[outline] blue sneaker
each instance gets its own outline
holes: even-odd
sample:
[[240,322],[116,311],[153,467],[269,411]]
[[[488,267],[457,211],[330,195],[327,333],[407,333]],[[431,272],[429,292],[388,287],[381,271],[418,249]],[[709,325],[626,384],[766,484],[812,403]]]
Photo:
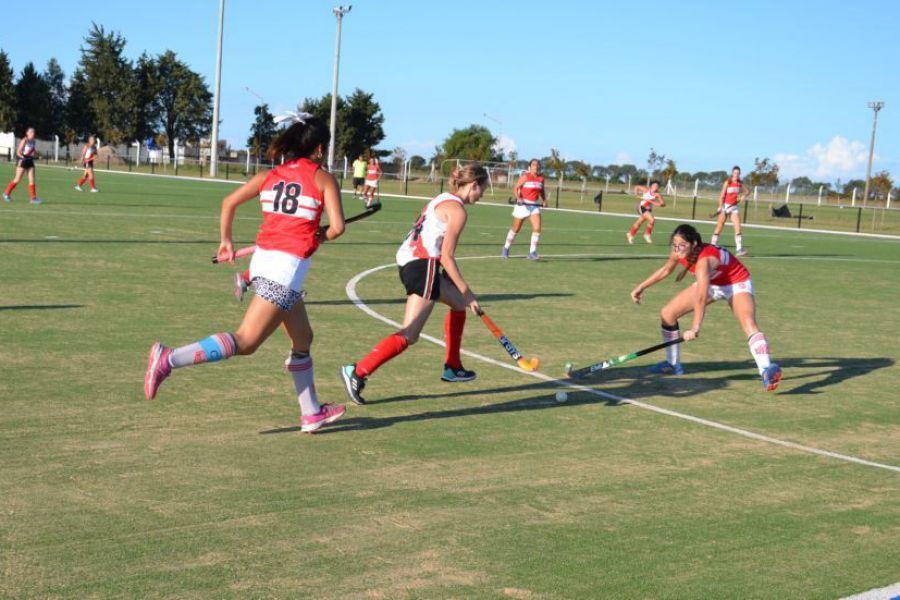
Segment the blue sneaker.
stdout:
[[539,256],[537,252],[531,252],[525,257],[529,260],[533,260],[535,261],[539,260]]
[[509,248],[504,247],[502,250],[501,254],[501,258],[509,258]]
[[673,365],[667,361],[663,360],[649,368],[650,372],[655,374],[670,375],[684,375],[684,369],[682,363],[677,363]]
[[773,363],[764,370],[761,376],[764,385],[765,391],[773,391],[777,389],[783,376],[782,369],[777,364]]
[[360,394],[365,387],[366,379],[355,375],[355,364],[340,366],[340,374],[349,397],[356,405],[363,405],[367,402],[362,398]]
[[474,380],[477,374],[473,371],[467,370],[463,368],[455,369],[445,364],[443,373],[440,380],[447,382],[461,382]]

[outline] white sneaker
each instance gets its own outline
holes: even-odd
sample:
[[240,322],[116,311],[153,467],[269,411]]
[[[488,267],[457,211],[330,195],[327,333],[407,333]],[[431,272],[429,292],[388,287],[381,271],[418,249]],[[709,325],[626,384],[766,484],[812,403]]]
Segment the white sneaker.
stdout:
[[92,188],[91,191],[91,193],[97,193],[100,191],[96,188]]
[[651,236],[648,234],[644,234],[643,239],[649,244],[653,244]]
[[626,238],[629,244],[633,244],[634,242],[634,236],[629,232],[630,233],[626,233]]
[[82,192],[83,190],[83,188],[79,185],[75,185],[74,188],[77,191]]

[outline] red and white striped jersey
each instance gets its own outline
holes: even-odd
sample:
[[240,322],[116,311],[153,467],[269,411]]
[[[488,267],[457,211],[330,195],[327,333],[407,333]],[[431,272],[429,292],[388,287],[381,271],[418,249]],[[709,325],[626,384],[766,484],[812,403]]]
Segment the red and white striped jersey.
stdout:
[[651,192],[648,188],[643,194],[641,198],[640,204],[640,208],[645,209],[652,209],[654,205],[652,201],[655,200],[659,201],[660,195],[655,192]]
[[540,204],[541,196],[544,185],[544,177],[541,175],[534,175],[529,172],[525,173],[526,180],[521,187],[521,199],[526,204]]
[[736,182],[729,178],[723,199],[725,204],[730,205],[737,204],[739,196],[743,186],[741,179]]
[[[751,275],[744,265],[725,248],[720,247],[710,244],[704,244],[695,263],[688,268],[689,273],[695,274],[696,263],[705,258],[715,258],[718,262],[718,266],[710,275],[710,284],[720,286],[731,285],[749,280]],[[687,259],[678,259],[683,266],[689,265]]]
[[440,259],[442,246],[447,227],[447,223],[440,220],[435,211],[437,207],[446,202],[455,202],[464,206],[463,200],[451,193],[442,193],[430,201],[423,209],[413,228],[407,235],[397,252],[396,256],[397,264],[402,266],[416,259]]
[[83,160],[86,162],[93,162],[97,154],[96,146],[90,145],[85,145],[83,149]]
[[311,256],[319,246],[316,234],[319,227],[324,206],[324,194],[315,183],[315,174],[322,166],[306,158],[301,158],[279,166],[270,171],[260,187],[260,202],[263,215],[263,220],[256,241],[258,247],[268,250],[277,250],[303,258]]
[[381,174],[381,169],[377,164],[375,165],[369,165],[367,168],[366,179],[370,181],[378,180]]

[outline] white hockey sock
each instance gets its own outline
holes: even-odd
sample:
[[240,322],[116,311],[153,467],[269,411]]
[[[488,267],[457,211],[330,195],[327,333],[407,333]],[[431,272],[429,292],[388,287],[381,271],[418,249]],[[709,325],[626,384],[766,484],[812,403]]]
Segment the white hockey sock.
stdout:
[[314,383],[313,362],[310,354],[294,351],[285,362],[285,366],[292,376],[302,415],[313,415],[320,413],[321,407],[318,401]]
[[718,245],[719,234],[713,234],[711,238],[711,244],[714,245]]
[[540,238],[540,233],[532,233],[530,243],[530,253],[535,253],[537,250]]
[[761,332],[756,332],[749,337],[748,342],[751,354],[756,362],[760,375],[771,363],[771,359],[769,351],[769,346],[765,334]]
[[510,229],[507,235],[506,240],[504,246],[505,249],[509,249],[511,246],[517,234],[516,232],[511,229]]
[[[676,339],[680,336],[680,329],[677,323],[671,327],[664,324],[661,327],[662,338],[664,342]],[[680,360],[680,348],[681,344],[674,344],[666,348],[666,358],[670,365],[676,365]]]
[[742,234],[736,234],[735,236],[736,250],[740,251],[742,248]]

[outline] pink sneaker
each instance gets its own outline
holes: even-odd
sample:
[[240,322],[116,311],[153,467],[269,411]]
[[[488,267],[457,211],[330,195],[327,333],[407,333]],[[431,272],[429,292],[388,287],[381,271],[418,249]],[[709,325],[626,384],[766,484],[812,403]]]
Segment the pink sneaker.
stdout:
[[346,410],[344,406],[325,403],[321,405],[320,413],[312,415],[303,415],[301,418],[301,431],[308,433],[313,433],[323,426],[332,423],[342,417]]
[[158,342],[153,344],[150,350],[145,378],[144,390],[146,399],[150,400],[154,399],[161,384],[171,373],[172,369],[169,363],[169,357],[173,350],[165,346]]

